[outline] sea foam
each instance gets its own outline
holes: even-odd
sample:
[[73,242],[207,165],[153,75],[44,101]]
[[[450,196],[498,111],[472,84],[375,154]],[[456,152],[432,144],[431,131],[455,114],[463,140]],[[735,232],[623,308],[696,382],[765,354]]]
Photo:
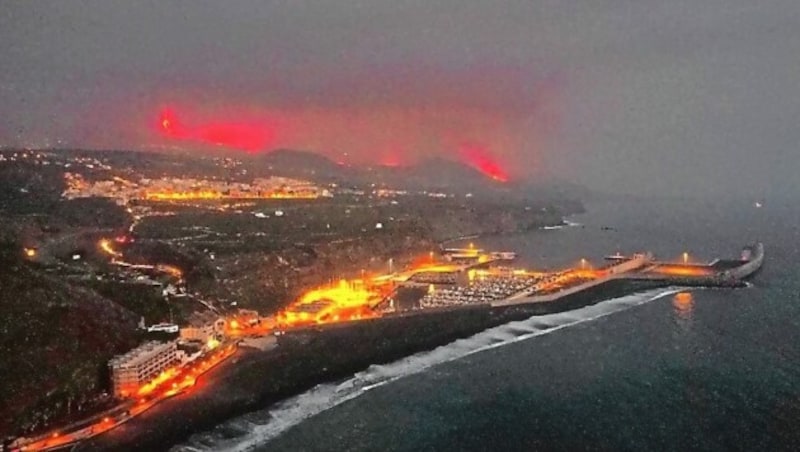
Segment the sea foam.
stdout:
[[186,443],[173,447],[171,451],[247,451],[263,445],[298,424],[311,417],[398,379],[427,370],[433,366],[549,333],[588,322],[680,292],[683,288],[671,287],[642,292],[608,300],[572,311],[533,317],[522,321],[516,321],[486,330],[467,338],[457,340],[429,351],[418,353],[388,364],[374,365],[342,382],[321,384],[305,392],[263,410],[247,414],[225,422],[211,431],[193,435]]

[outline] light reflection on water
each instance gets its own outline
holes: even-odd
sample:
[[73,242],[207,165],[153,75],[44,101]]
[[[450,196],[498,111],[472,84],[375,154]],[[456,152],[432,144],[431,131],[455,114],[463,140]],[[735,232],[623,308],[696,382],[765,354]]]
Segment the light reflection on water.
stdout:
[[680,292],[675,294],[672,301],[673,311],[677,324],[683,328],[688,330],[691,326],[694,307],[694,300],[691,292]]

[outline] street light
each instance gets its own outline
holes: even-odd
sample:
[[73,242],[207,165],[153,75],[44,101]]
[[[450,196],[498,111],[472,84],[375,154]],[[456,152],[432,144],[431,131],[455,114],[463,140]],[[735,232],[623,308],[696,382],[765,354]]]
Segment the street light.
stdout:
[[584,258],[582,258],[581,261],[581,268],[585,270],[587,262],[588,261]]
[[686,264],[688,263],[688,259],[689,257],[688,252],[684,252],[683,255],[683,263]]

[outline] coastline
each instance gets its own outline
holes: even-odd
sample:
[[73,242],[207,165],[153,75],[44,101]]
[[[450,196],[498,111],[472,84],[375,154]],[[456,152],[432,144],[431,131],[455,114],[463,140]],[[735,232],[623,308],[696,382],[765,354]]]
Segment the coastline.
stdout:
[[[198,380],[197,392],[180,397],[189,399],[180,404],[169,400],[153,409],[150,416],[134,419],[109,434],[98,437],[77,446],[74,450],[169,450],[173,445],[184,442],[194,434],[211,431],[224,438],[238,434],[223,422],[252,412],[262,410],[321,384],[345,380],[373,365],[383,365],[469,337],[491,328],[537,316],[571,311],[623,296],[633,295],[654,289],[681,286],[706,286],[735,287],[715,278],[611,278],[550,301],[497,305],[481,304],[435,310],[414,311],[371,319],[289,331],[278,337],[279,347],[266,351],[243,352],[237,366],[225,366],[205,379]],[[759,270],[763,261],[763,245],[758,244],[756,258],[739,267],[742,279]]]
[[579,214],[579,213],[571,213],[561,218],[558,223],[546,222],[530,224],[525,227],[520,227],[513,230],[476,233],[457,236],[447,238],[437,241],[437,245],[442,249],[449,244],[466,240],[477,239],[488,237],[519,234],[535,230],[543,230],[558,229],[571,226],[578,225],[578,223],[571,223],[567,218],[571,216]]
[[494,307],[482,305],[464,309],[386,317],[331,329],[299,331],[282,336],[278,348],[267,351],[240,350],[233,358],[199,380],[196,389],[189,394],[179,395],[156,406],[145,416],[135,418],[115,430],[78,445],[74,450],[167,450],[173,445],[184,441],[194,434],[211,430],[226,420],[259,410],[306,391],[319,384],[340,381],[373,365],[384,364],[470,336],[492,327],[538,315],[568,311],[617,297],[650,289],[670,286],[662,281],[610,281],[589,291],[573,294],[556,303]]
[[[194,434],[212,431],[223,438],[236,437],[239,432],[224,421],[268,408],[279,402],[309,390],[318,385],[346,380],[374,365],[383,365],[463,339],[473,336],[491,328],[537,316],[568,312],[624,296],[632,296],[654,289],[699,286],[739,287],[744,281],[716,277],[612,277],[553,299],[497,305],[481,304],[421,311],[412,311],[365,320],[288,331],[277,337],[279,347],[270,350],[242,354],[240,365],[227,367],[197,386],[201,389],[182,404],[166,402],[150,416],[132,420],[118,433],[100,437],[78,446],[75,450],[167,450],[173,445],[184,442]],[[754,259],[722,273],[736,272],[738,277],[745,278],[757,272],[763,263],[763,245],[758,243]]]
[[[430,239],[429,246],[433,248],[437,246],[441,247],[444,243],[461,239],[462,240],[468,237],[476,237],[493,235],[510,234],[517,233],[537,228],[542,224],[548,224],[555,223],[554,218],[540,217],[535,214],[533,221],[529,224],[522,226],[520,222],[515,223],[512,228],[508,228],[509,225],[495,225],[494,227],[478,228],[477,234],[471,234],[452,237],[439,242]],[[412,255],[407,256],[401,255],[397,258],[401,261],[411,261]],[[352,265],[353,268],[363,267],[363,265]],[[56,423],[52,429],[59,428]],[[78,421],[83,422],[83,418]],[[563,223],[561,220],[559,223]],[[30,435],[34,437],[35,435]]]
[[[469,337],[491,328],[537,316],[571,311],[612,299],[663,287],[718,285],[724,287],[735,287],[717,278],[632,277],[612,276],[551,299],[521,301],[508,304],[479,304],[421,311],[411,311],[370,319],[288,331],[277,337],[279,348],[242,355],[247,364],[232,367],[210,383],[199,387],[213,388],[190,397],[191,401],[181,404],[164,403],[167,416],[156,415],[141,422],[129,421],[134,426],[119,434],[93,440],[79,446],[76,450],[166,450],[170,445],[183,442],[194,434],[213,430],[215,435],[229,426],[216,427],[227,420],[260,410],[319,385],[347,379],[373,365],[383,365]],[[747,277],[759,269],[763,260],[763,245],[758,243],[754,259],[724,273],[739,271],[738,276]]]

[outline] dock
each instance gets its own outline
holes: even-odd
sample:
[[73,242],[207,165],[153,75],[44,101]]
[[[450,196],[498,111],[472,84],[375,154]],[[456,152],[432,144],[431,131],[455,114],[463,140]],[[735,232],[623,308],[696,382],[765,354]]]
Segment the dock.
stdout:
[[492,306],[504,306],[535,303],[554,302],[564,297],[599,286],[613,280],[646,281],[663,282],[671,285],[695,287],[736,287],[744,285],[744,280],[760,270],[764,260],[764,245],[760,242],[744,249],[752,251],[745,260],[725,260],[717,259],[707,264],[687,263],[683,264],[667,263],[655,261],[650,253],[640,254],[629,260],[619,260],[609,268],[613,270],[599,277],[575,286],[547,295],[514,296],[492,304]]

